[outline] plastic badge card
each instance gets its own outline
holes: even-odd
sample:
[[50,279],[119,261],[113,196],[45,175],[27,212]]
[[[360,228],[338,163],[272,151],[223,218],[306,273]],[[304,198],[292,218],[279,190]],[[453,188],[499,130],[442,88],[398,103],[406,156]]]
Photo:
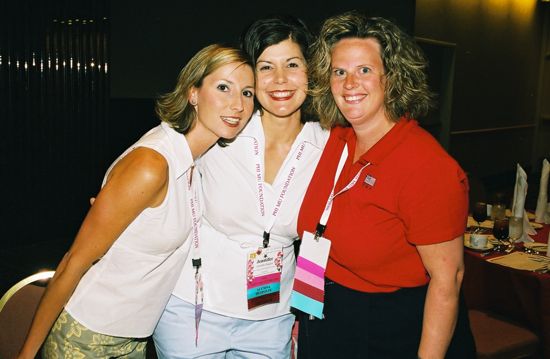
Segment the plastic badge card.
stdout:
[[278,303],[280,299],[280,286],[282,266],[283,252],[281,248],[269,248],[260,248],[256,251],[249,253],[247,264],[247,293],[248,309],[250,310],[259,306],[267,304]]
[[324,276],[331,244],[330,240],[320,236],[317,241],[313,234],[308,232],[304,232],[300,249],[300,254],[298,258],[293,288],[291,295],[291,306],[316,317],[322,319],[323,315],[324,297]]

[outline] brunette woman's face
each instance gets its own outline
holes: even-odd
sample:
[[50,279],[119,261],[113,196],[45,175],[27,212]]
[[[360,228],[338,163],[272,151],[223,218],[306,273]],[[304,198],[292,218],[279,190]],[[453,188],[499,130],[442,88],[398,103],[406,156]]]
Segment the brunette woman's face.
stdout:
[[306,93],[308,84],[307,71],[307,67],[304,56],[299,45],[294,41],[287,39],[277,44],[267,47],[262,53],[257,60],[256,69],[256,97],[265,112],[277,117],[287,117],[299,111],[306,98]]

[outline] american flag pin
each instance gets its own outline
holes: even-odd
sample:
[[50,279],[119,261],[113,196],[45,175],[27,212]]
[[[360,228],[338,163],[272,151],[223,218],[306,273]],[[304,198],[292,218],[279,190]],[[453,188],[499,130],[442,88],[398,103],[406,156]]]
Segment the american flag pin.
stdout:
[[376,178],[372,177],[371,175],[367,175],[365,178],[364,183],[365,184],[370,186],[373,187],[376,181]]

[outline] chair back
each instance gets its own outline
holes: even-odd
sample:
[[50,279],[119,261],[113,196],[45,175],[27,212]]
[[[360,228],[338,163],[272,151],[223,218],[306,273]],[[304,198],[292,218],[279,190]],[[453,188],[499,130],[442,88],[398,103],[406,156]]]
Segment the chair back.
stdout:
[[25,278],[13,286],[4,294],[0,300],[0,358],[5,358],[10,359],[15,357],[23,344],[39,302],[45,289],[46,283],[53,275],[55,271],[47,271],[35,274]]
[[535,333],[512,322],[503,317],[479,310],[469,309],[469,315],[470,323],[475,342],[477,353],[477,359],[532,359],[541,358],[540,353],[540,340]]

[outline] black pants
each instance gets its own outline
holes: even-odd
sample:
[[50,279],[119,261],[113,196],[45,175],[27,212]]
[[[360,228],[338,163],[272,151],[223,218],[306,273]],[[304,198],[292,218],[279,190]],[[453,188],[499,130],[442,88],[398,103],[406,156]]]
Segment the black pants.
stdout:
[[[308,316],[302,314],[300,321],[298,347],[298,358],[303,359],[342,358],[381,359],[416,359],[421,335],[424,305],[427,287],[407,288],[391,293],[364,293],[349,289],[327,280],[325,297],[324,320],[309,320]],[[475,358],[475,347],[469,324],[466,308],[461,297],[461,302],[457,327],[446,358],[466,359]]]

